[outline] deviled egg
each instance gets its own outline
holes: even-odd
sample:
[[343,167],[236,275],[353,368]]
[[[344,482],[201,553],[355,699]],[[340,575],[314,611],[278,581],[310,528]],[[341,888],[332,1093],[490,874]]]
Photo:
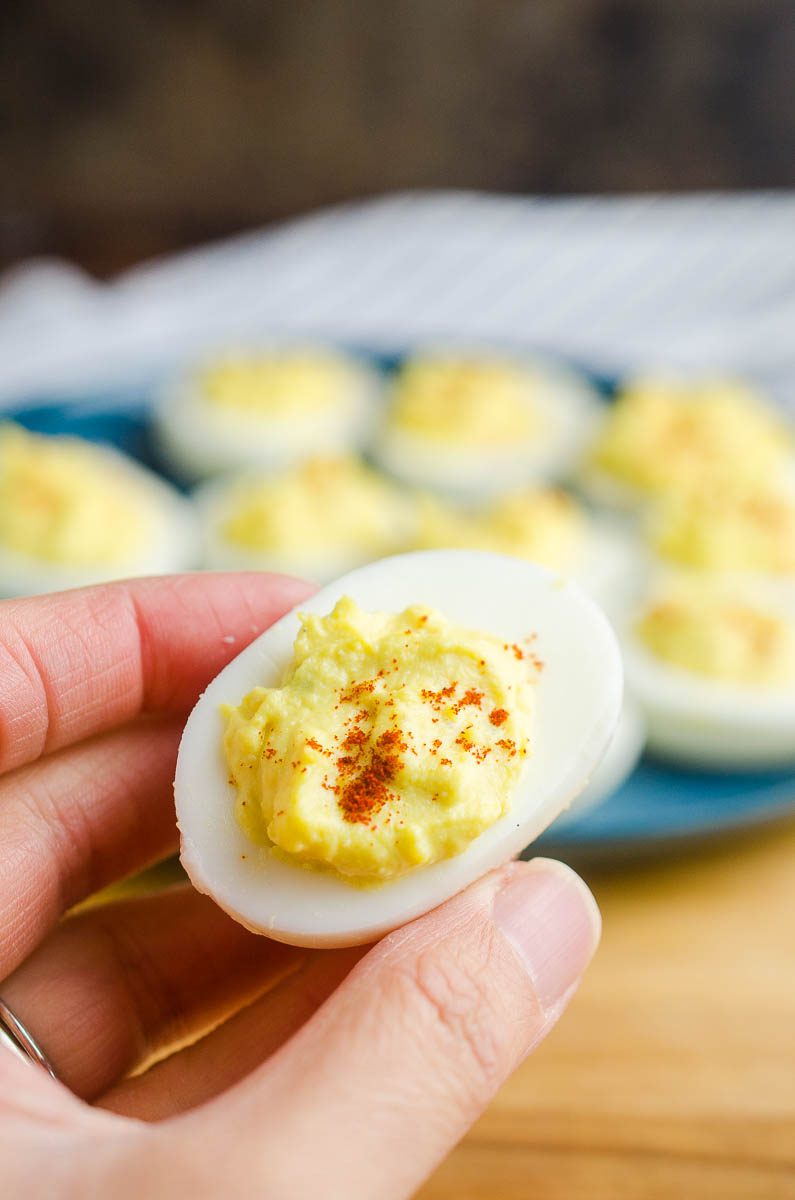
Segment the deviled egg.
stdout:
[[652,508],[647,531],[651,549],[660,561],[669,566],[699,571],[753,575],[795,583],[795,487],[759,482],[751,485],[722,488],[706,485],[686,493],[667,496]]
[[730,486],[741,480],[746,483],[763,482],[791,472],[795,447],[792,434],[781,417],[749,386],[734,380],[651,377],[630,382],[606,411],[600,432],[589,451],[580,474],[580,482],[591,499],[607,506],[629,511],[664,493],[684,494],[707,485]]
[[577,461],[591,435],[599,406],[594,392],[582,377],[559,366],[504,358],[466,356],[453,352],[409,359],[396,378],[386,419],[374,442],[371,453],[382,467],[411,486],[434,491],[456,501],[475,501],[494,496],[528,482],[544,481],[564,475]]
[[795,601],[786,591],[735,580],[684,576],[658,581],[633,621],[624,646],[628,689],[641,706],[647,721],[649,748],[659,755],[698,766],[732,768],[775,767],[795,763]]
[[263,634],[211,683],[189,718],[179,751],[175,787],[182,861],[194,884],[250,929],[296,945],[328,946],[364,943],[433,908],[488,870],[517,854],[583,789],[608,745],[621,708],[621,659],[612,630],[598,609],[580,590],[531,563],[478,552],[438,551],[399,556],[369,565],[328,586]]
[[322,583],[363,563],[405,549],[414,533],[414,504],[397,487],[354,457],[313,459],[272,477],[249,473],[211,482],[197,492],[196,499],[204,535],[204,565],[216,569],[265,569],[303,576]]
[[418,503],[418,547],[423,549],[446,548],[477,549],[515,556],[539,563],[574,579],[608,609],[623,607],[634,589],[640,573],[639,557],[634,540],[627,531],[591,514],[570,494],[559,488],[530,487],[512,492],[479,509],[466,511],[429,495],[423,496]]
[[72,437],[34,434],[11,422],[0,425],[0,595],[7,597],[41,593],[129,576],[177,571],[196,566],[199,553],[197,530],[191,505],[161,479],[115,449]]
[[168,383],[154,411],[155,431],[163,457],[179,475],[192,481],[239,468],[280,469],[316,454],[331,455],[357,449],[368,438],[381,388],[380,374],[358,359],[328,350],[286,346],[269,350],[239,350],[201,364]]

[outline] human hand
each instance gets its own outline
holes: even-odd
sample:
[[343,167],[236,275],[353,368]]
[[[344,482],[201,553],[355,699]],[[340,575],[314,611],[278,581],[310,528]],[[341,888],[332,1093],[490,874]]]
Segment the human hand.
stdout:
[[507,1076],[554,1024],[575,989],[598,941],[599,917],[590,893],[569,869],[543,860],[507,865],[371,949],[315,952],[284,946],[246,932],[206,898],[186,886],[61,916],[101,887],[173,852],[176,842],[171,786],[182,719],[206,683],[263,628],[308,593],[298,582],[260,575],[200,575],[106,586],[0,605],[0,997],[40,1042],[62,1083],[0,1047],[0,1172],[3,1200],[43,1196],[69,1200],[183,1197],[397,1200],[408,1196],[458,1140]]

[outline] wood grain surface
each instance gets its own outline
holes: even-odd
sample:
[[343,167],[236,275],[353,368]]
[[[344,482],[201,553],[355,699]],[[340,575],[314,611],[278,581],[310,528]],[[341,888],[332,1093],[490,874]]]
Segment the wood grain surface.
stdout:
[[419,1194],[422,1200],[759,1200],[795,1199],[795,824],[730,841],[674,861],[586,874],[603,909],[604,931],[601,949],[570,1009],[550,1038],[504,1087],[482,1119]]

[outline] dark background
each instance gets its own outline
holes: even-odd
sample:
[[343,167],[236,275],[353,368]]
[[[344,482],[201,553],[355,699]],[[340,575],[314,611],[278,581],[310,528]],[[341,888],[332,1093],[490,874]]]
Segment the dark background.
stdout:
[[145,256],[343,199],[394,189],[449,186],[546,193],[794,186],[795,182],[795,2],[789,0],[191,0],[3,0],[0,11],[0,266],[31,253],[66,253],[102,275]]

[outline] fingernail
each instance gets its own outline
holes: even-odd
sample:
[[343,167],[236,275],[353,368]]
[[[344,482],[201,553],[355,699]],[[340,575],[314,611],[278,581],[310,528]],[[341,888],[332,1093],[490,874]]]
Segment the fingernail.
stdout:
[[512,944],[523,961],[530,976],[540,1005],[545,1012],[556,1008],[579,979],[593,956],[600,937],[601,919],[595,900],[583,881],[567,865],[538,857],[512,875],[494,899],[493,918],[497,926]]

